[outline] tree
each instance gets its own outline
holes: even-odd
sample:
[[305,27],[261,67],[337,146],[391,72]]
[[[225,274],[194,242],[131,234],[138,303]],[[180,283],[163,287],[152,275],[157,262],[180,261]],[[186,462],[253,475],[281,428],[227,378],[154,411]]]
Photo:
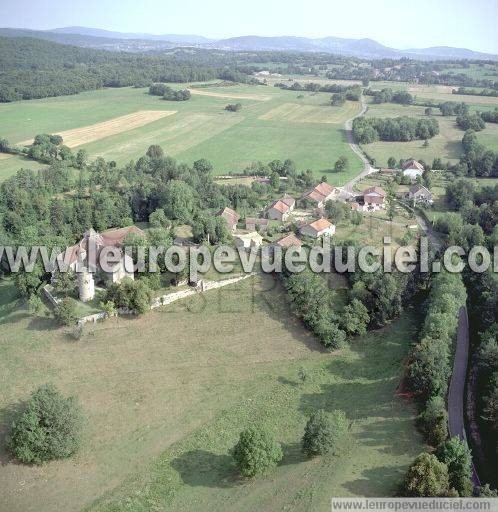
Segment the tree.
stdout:
[[347,333],[362,335],[366,334],[366,328],[370,320],[367,308],[358,299],[354,298],[348,305],[344,307],[343,313],[341,317],[342,326]]
[[225,110],[233,112],[237,112],[241,110],[242,108],[242,107],[241,103],[238,103],[234,104],[229,104],[225,106]]
[[448,437],[447,423],[448,419],[445,402],[443,398],[439,396],[432,396],[427,402],[425,408],[418,418],[418,422],[421,429],[425,435],[429,444],[436,446],[443,442]]
[[344,171],[348,164],[348,160],[347,157],[343,156],[340,156],[338,160],[335,162],[334,167],[334,171],[336,172],[340,172]]
[[54,281],[53,287],[56,293],[65,296],[70,296],[75,294],[76,288],[76,277],[74,272],[70,270],[66,272],[58,272]]
[[173,219],[177,219],[183,222],[188,222],[191,220],[195,207],[195,193],[192,187],[183,181],[177,180],[172,180],[166,184],[166,185],[160,199],[160,205],[164,210],[166,216]]
[[25,463],[33,463],[37,464],[51,460],[68,458],[76,452],[79,446],[82,423],[82,415],[76,400],[72,397],[67,398],[60,394],[52,384],[46,384],[37,389],[26,403],[22,412],[18,413],[13,421],[7,441],[7,446],[13,456]]
[[272,435],[264,429],[259,427],[251,427],[241,432],[238,442],[233,449],[233,456],[240,474],[246,477],[252,477],[266,473],[277,465],[282,460],[283,456],[281,445],[275,441]]
[[161,146],[156,144],[149,146],[148,150],[147,148],[146,156],[150,158],[150,159],[154,159],[163,158],[164,156],[164,152]]
[[104,302],[100,302],[100,307],[105,314],[107,319],[108,318],[109,318],[116,315],[117,314],[117,310],[116,306],[113,301],[106,301]]
[[149,215],[149,222],[152,228],[162,228],[167,229],[171,228],[171,222],[166,216],[164,209],[157,209]]
[[36,293],[39,288],[44,284],[45,273],[41,265],[37,263],[34,266],[32,272],[27,272],[24,270],[17,272],[14,277],[16,283],[16,287],[20,294],[25,297],[28,297]]
[[135,311],[139,314],[143,314],[150,309],[151,295],[151,291],[144,280],[133,280],[129,278],[125,278],[119,283],[114,283],[109,286],[106,293],[105,301],[111,301],[118,307],[126,308],[130,310]]
[[306,425],[302,441],[302,449],[304,453],[310,457],[332,453],[337,450],[340,441],[347,429],[347,420],[344,412],[337,410],[332,412],[331,418],[327,416],[324,410],[319,410],[310,416]]
[[426,116],[431,116],[433,113],[433,109],[430,107],[425,108],[425,112],[424,110]]
[[28,310],[30,314],[36,317],[40,317],[44,311],[45,307],[42,300],[38,295],[34,294],[29,297],[28,302]]
[[80,149],[76,154],[75,161],[76,167],[79,169],[84,169],[86,166],[88,162],[88,154],[86,150],[84,149]]
[[77,318],[76,311],[76,305],[75,300],[69,297],[66,297],[59,302],[54,311],[54,315],[59,324],[68,326],[74,324]]
[[274,172],[272,172],[269,177],[270,186],[277,191],[280,185],[280,178],[278,173]]
[[406,496],[419,497],[441,497],[447,495],[449,488],[449,484],[448,469],[446,465],[438,460],[436,456],[428,453],[421,453],[415,460],[408,470],[404,482],[404,489]]
[[388,168],[393,169],[395,169],[397,165],[397,162],[395,158],[390,156],[387,162]]
[[437,450],[436,455],[439,460],[447,465],[449,476],[449,483],[452,488],[456,489],[460,496],[465,497],[471,496],[473,487],[471,479],[472,463],[472,459],[470,450],[465,442],[461,441],[458,437],[454,437],[442,443]]

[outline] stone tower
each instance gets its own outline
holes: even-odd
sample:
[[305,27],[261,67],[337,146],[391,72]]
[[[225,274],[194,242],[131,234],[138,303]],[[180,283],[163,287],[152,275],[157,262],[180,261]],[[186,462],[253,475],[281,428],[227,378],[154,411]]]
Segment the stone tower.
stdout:
[[79,297],[82,302],[87,302],[92,300],[95,296],[95,284],[93,274],[96,270],[96,263],[99,247],[103,245],[102,237],[91,228],[85,235],[79,246],[78,251],[77,277],[78,285]]
[[92,300],[95,296],[95,285],[93,275],[92,273],[86,270],[77,273],[78,288],[79,292],[79,297],[82,302],[87,302]]

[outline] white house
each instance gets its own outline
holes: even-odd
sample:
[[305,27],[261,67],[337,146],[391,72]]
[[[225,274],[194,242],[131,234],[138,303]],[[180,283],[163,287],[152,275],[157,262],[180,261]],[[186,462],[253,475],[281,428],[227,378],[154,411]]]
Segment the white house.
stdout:
[[433,197],[431,192],[425,187],[419,184],[412,186],[409,190],[407,195],[408,199],[412,200],[415,202],[424,202],[429,204],[433,204]]
[[323,236],[332,236],[336,230],[336,226],[323,217],[308,224],[306,224],[300,228],[300,232],[302,235],[317,239]]
[[364,190],[363,195],[363,210],[368,211],[379,210],[385,207],[385,199],[387,195],[385,191],[380,187],[374,186],[368,188]]
[[409,178],[414,179],[422,175],[425,169],[417,160],[411,159],[404,163],[402,168],[402,172],[404,176],[408,176]]
[[286,221],[295,206],[296,200],[286,193],[284,196],[271,204],[266,210],[266,216],[268,219],[281,221],[282,222]]

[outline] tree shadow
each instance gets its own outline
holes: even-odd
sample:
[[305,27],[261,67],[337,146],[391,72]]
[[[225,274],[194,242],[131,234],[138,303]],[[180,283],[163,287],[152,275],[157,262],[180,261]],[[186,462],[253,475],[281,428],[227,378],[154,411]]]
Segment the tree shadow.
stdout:
[[295,443],[282,444],[283,458],[279,465],[283,466],[286,465],[298,464],[310,460],[302,451],[302,447],[300,442],[293,442]]
[[278,382],[284,385],[287,385],[294,388],[298,388],[299,387],[299,383],[295,381],[293,381],[285,377],[279,376],[277,380],[278,380]]
[[225,488],[232,487],[241,483],[242,479],[237,475],[233,460],[229,455],[222,455],[216,454],[203,450],[192,450],[183,454],[171,462],[171,466],[178,472],[183,482],[187,485],[194,487],[200,486],[204,487]]
[[[360,497],[377,497],[379,494],[379,489],[384,489],[386,494],[383,495],[395,495],[400,487],[406,470],[404,466],[384,466],[366,470],[362,472],[362,478],[346,483],[342,485],[354,495]],[[385,489],[386,483],[390,481],[395,482],[390,490]]]
[[27,327],[28,330],[43,331],[58,329],[59,325],[54,318],[50,317],[33,317],[29,323]]

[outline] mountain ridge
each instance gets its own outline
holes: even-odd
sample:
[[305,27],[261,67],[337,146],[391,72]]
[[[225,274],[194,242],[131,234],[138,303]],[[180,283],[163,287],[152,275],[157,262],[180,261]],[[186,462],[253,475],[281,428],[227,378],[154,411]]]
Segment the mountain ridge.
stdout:
[[471,49],[440,46],[402,50],[388,47],[370,38],[345,38],[330,36],[319,38],[310,38],[298,36],[262,36],[250,35],[219,39],[214,39],[192,34],[158,34],[119,32],[87,27],[70,26],[41,31],[18,28],[0,28],[0,35],[15,37],[32,37],[45,39],[65,44],[119,51],[125,50],[138,52],[149,51],[158,51],[179,46],[192,46],[209,49],[218,49],[234,51],[277,51],[322,52],[360,58],[375,59],[390,58],[394,59],[407,58],[422,60],[448,59],[498,60],[498,55],[475,51]]

